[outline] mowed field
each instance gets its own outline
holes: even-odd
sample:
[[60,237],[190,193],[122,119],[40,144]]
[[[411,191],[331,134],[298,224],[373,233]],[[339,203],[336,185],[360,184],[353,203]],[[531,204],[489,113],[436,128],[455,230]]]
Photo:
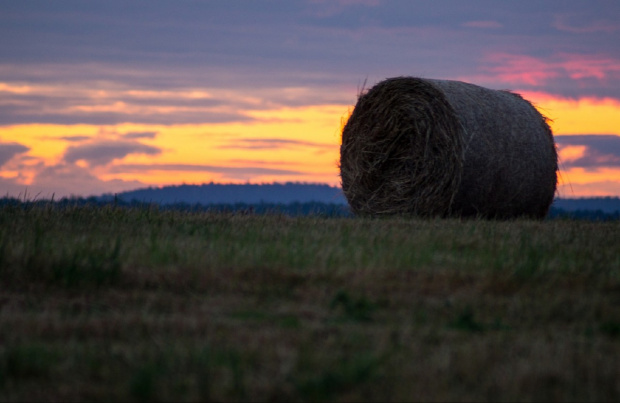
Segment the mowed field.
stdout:
[[431,400],[578,400],[583,401],[620,400],[620,222],[552,221],[508,221],[332,218],[174,212],[154,208],[70,207],[15,205],[0,208],[0,400],[176,400],[376,401]]

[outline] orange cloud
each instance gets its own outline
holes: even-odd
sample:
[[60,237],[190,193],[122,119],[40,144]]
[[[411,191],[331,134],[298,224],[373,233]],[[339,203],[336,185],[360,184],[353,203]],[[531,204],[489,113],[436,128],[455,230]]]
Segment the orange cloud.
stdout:
[[559,147],[558,152],[558,156],[559,160],[564,162],[577,160],[584,155],[587,148],[586,146],[567,146],[563,147]]
[[[295,181],[320,182],[338,186],[340,180],[338,170],[340,131],[351,110],[351,105],[337,104],[291,107],[270,106],[251,96],[230,94],[225,91],[183,90],[171,92],[111,89],[104,91],[71,89],[75,94],[85,90],[85,100],[95,96],[97,101],[81,102],[83,112],[91,106],[113,105],[118,112],[129,116],[132,111],[146,116],[167,112],[169,96],[179,103],[177,112],[182,114],[182,110],[197,118],[197,110],[185,109],[183,102],[206,102],[200,106],[215,112],[221,107],[243,119],[206,122],[161,124],[154,123],[82,124],[22,124],[0,127],[0,143],[22,145],[19,155],[6,148],[11,158],[0,170],[0,191],[28,186],[43,189],[60,197],[64,191],[101,193],[143,186],[156,186],[184,183],[225,182],[274,182]],[[523,96],[533,102],[544,114],[553,119],[551,126],[556,135],[620,134],[620,102],[610,98],[564,98],[541,92],[522,92]],[[570,143],[558,147],[562,167],[560,193],[570,195],[619,195],[620,169],[609,166],[575,166],[586,161],[603,163],[615,160],[609,155],[593,154],[587,144]],[[312,96],[305,88],[292,88],[280,93],[284,97]],[[137,109],[125,109],[111,101],[116,96],[114,90],[123,92],[123,102],[132,103]],[[41,90],[30,86],[11,86],[10,90],[16,93]],[[209,105],[219,99],[236,100],[225,105]],[[89,177],[93,180],[92,186],[86,186]]]
[[[333,185],[339,184],[337,163],[339,156],[339,124],[348,107],[337,104],[305,107],[247,111],[252,120],[248,122],[230,122],[183,125],[122,124],[105,126],[83,125],[19,125],[0,128],[0,142],[13,142],[18,139],[23,151],[30,160],[28,164],[23,160],[10,167],[3,167],[1,176],[14,179],[12,184],[40,188],[59,197],[67,194],[71,175],[76,177],[74,183],[83,184],[72,192],[92,191],[93,187],[84,187],[83,183],[90,177],[98,179],[93,184],[102,188],[98,193],[121,189],[126,183],[135,186],[157,186],[182,183],[227,182],[273,182],[298,181],[327,183]],[[16,174],[17,170],[23,173],[19,178]]]
[[542,92],[525,91],[520,94],[530,101],[546,116],[553,120],[550,124],[555,134],[620,134],[620,101],[612,98],[600,98],[588,97],[577,99],[566,98]]
[[563,197],[614,196],[620,196],[620,168],[618,164],[620,153],[620,101],[610,98],[599,99],[591,97],[576,99],[564,98],[541,92],[522,92],[523,96],[533,102],[542,113],[553,120],[549,123],[558,140],[559,149],[560,177],[557,193]]
[[557,193],[561,197],[567,198],[582,197],[609,196],[620,196],[620,169],[602,168],[595,172],[589,171],[583,168],[574,168],[566,170],[561,170],[559,177],[558,189]]

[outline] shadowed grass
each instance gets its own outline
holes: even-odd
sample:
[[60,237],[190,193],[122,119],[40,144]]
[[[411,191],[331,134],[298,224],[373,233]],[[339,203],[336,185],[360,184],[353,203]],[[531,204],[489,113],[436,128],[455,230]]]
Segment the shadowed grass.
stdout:
[[447,220],[298,218],[223,214],[195,214],[145,209],[31,207],[24,205],[0,209],[0,400],[172,400],[193,401],[284,400],[288,401],[517,400],[619,400],[620,257],[616,251],[620,223]]

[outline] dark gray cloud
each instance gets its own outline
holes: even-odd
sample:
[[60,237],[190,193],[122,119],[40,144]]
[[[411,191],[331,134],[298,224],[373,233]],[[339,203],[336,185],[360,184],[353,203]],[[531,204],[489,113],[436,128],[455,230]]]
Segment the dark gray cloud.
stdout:
[[589,169],[596,169],[602,167],[620,167],[620,136],[614,135],[555,135],[556,142],[560,148],[568,146],[584,146],[585,150],[582,156],[573,160],[561,161],[563,167],[567,168],[578,167]]
[[13,142],[9,143],[0,143],[0,167],[1,167],[15,156],[19,154],[24,153],[30,150],[30,148],[18,143]]
[[91,166],[96,166],[105,165],[116,159],[121,159],[131,154],[139,154],[156,155],[162,152],[160,148],[130,141],[96,141],[91,143],[68,147],[64,155],[65,162],[73,163],[81,160],[85,161]]

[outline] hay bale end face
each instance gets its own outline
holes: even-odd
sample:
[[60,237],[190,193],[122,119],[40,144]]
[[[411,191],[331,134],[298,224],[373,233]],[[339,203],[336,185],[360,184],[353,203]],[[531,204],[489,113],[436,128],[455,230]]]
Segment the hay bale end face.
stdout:
[[557,182],[557,155],[552,133],[545,118],[528,101],[513,93],[488,89],[458,81],[424,79],[411,77],[398,77],[384,80],[359,96],[356,106],[343,129],[340,153],[340,171],[343,191],[354,214],[363,216],[404,215],[455,217],[474,216],[503,219],[520,217],[545,218],[554,196]]

